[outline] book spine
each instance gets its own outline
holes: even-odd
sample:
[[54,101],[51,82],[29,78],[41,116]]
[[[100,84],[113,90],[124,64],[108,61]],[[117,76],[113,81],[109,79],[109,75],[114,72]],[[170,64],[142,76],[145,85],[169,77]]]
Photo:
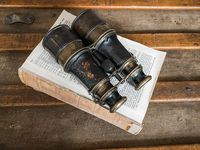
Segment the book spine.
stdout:
[[27,69],[19,68],[18,73],[21,81],[25,84],[29,86],[38,91],[45,93],[62,101],[75,107],[95,116],[116,126],[124,130],[133,134],[137,134],[141,129],[141,126],[136,124],[135,123],[134,121],[126,117],[116,113],[110,113],[109,111],[90,100],[78,95],[75,93],[69,90],[70,89],[63,88],[43,78],[38,76],[33,73],[26,70]]

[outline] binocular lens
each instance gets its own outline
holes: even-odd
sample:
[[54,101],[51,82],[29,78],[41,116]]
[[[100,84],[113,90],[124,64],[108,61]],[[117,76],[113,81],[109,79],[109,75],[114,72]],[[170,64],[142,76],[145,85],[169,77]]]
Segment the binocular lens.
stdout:
[[[96,15],[94,11],[90,10],[85,10],[87,11],[82,12],[74,21],[72,25],[73,30],[82,38],[87,41],[91,44],[93,44],[94,49],[94,53],[93,56],[98,58],[94,59],[99,66],[104,69],[105,72],[111,75],[115,75],[118,79],[124,80],[128,79],[126,80],[137,90],[139,89],[152,78],[149,76],[145,75],[140,65],[140,74],[135,72],[139,66],[136,62],[137,62],[135,59],[127,50],[121,43],[118,39],[115,30],[109,28],[107,24]],[[104,64],[109,64],[109,68]],[[105,58],[100,60],[99,58]],[[129,79],[129,78],[133,78],[134,79]],[[137,77],[137,81],[136,83],[136,79]]]
[[59,25],[49,31],[46,35],[43,40],[43,47],[51,53],[55,58],[63,67],[65,71],[74,74],[85,86],[91,94],[97,103],[108,108],[110,112],[114,112],[126,101],[126,97],[121,97],[117,91],[117,90],[110,82],[107,75],[103,70],[103,69],[98,66],[93,59],[92,55],[89,48],[84,46],[82,42],[70,29],[67,25]]

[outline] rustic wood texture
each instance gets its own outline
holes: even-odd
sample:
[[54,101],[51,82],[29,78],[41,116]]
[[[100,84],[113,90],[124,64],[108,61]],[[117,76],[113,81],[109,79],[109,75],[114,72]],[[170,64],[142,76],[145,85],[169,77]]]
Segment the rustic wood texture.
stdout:
[[[200,21],[199,14],[200,16],[200,11],[186,10],[188,11],[180,10],[175,10],[171,11],[167,10],[161,10],[157,11],[153,10],[144,11],[126,10],[120,11],[122,10],[97,10],[97,14],[107,22],[112,28],[116,29],[118,33],[122,34],[126,33],[130,34],[131,33],[152,33],[159,32],[161,33],[166,32],[170,33],[183,32],[200,32]],[[51,26],[55,21],[63,9],[12,9],[0,9],[0,21],[2,22],[0,25],[0,33],[17,33],[15,32],[22,33],[37,33],[46,32]],[[6,25],[4,19],[8,14],[14,13],[18,13],[27,14],[31,14],[35,16],[35,20],[33,24],[29,25],[21,24],[20,23],[11,25]],[[81,10],[76,10],[68,9],[66,10],[78,16]]]
[[76,149],[83,148],[81,149],[100,148],[114,148],[146,146],[150,146],[174,144],[192,144],[200,142],[200,132],[199,128],[200,124],[200,120],[199,116],[200,110],[200,102],[193,102],[185,103],[173,103],[175,104],[167,103],[151,103],[148,109],[148,112],[145,118],[144,124],[144,128],[138,136],[134,136],[97,118],[68,105],[62,106],[40,107],[9,107],[0,109],[0,141],[1,149],[56,149]]
[[[0,98],[1,96],[0,105],[1,107],[16,106],[41,106],[60,105],[64,105],[64,103],[44,94],[37,92],[26,86],[22,85],[1,85],[0,88]],[[193,82],[190,81],[186,82],[158,82],[155,89],[151,102],[177,102],[196,101],[200,101],[199,92],[200,94],[200,83],[195,81]]]
[[200,8],[200,2],[197,0],[187,1],[189,0],[156,0],[158,1],[152,0],[147,0],[149,1],[143,0],[128,0],[124,1],[118,0],[81,0],[77,1],[71,0],[47,0],[43,1],[37,0],[33,1],[19,0],[18,1],[12,0],[6,1],[8,0],[2,0],[0,3],[0,7],[17,7],[22,8],[20,7],[37,8],[71,8],[78,9],[76,8],[89,9],[137,9],[135,10],[144,9],[149,9],[147,10],[154,9],[171,9],[169,10],[176,9],[195,9],[199,10]]
[[[129,39],[143,44],[158,50],[200,50],[200,33],[157,33],[151,34],[121,34],[120,35]],[[11,34],[4,33],[0,33],[0,42],[1,48],[0,46],[0,51],[17,50],[21,50],[26,51],[31,50],[31,52],[40,41],[43,37],[45,33],[9,33]]]
[[63,102],[52,97],[37,91],[36,91],[29,87],[24,85],[0,85],[0,107],[20,106],[41,106],[62,105],[66,105]]
[[[1,96],[0,103],[0,107],[21,106],[42,106],[61,105],[65,105],[65,103],[45,94],[36,91],[31,88],[24,85],[0,85],[0,98]],[[185,102],[200,101],[200,94],[199,96],[200,90],[200,81],[185,81],[183,82],[158,82],[154,91],[151,101],[151,103],[155,103],[164,102],[168,103],[173,102]]]
[[187,51],[173,51],[169,50],[171,51],[167,51],[167,55],[164,64],[160,73],[159,80],[166,81],[179,81],[200,80],[200,70],[199,66],[200,62],[199,56],[200,58],[200,52],[199,50]]
[[[171,145],[165,146],[150,147],[146,147],[132,148],[121,148],[107,149],[110,150],[196,150],[200,149],[200,145],[198,144],[192,144],[190,145],[175,145],[169,146]],[[103,150],[102,148],[101,150]]]
[[18,84],[22,84],[21,81],[20,81],[17,73],[18,69],[24,62],[30,53],[28,52],[14,52],[10,51],[8,52],[4,52],[0,53],[0,85],[9,85]]
[[[165,150],[172,149],[199,149],[199,145],[150,147],[153,146],[187,144],[191,144],[200,143],[200,122],[199,118],[200,104],[200,68],[199,64],[200,48],[200,0],[141,0],[129,0],[125,1],[117,0],[82,0],[78,1],[66,0],[62,1],[58,0],[33,1],[19,0],[0,0],[0,69],[0,149],[48,149],[113,148],[150,146],[149,150],[156,148]],[[76,15],[82,10],[86,8],[97,9],[97,14],[103,18],[122,35],[151,47],[168,52],[167,57],[164,64],[147,113],[144,123],[144,130],[137,136],[133,136],[105,122],[53,98],[45,94],[35,91],[30,88],[23,85],[18,78],[17,71],[30,52],[27,52],[34,48],[56,19],[62,10],[58,8],[65,8]],[[4,19],[6,15],[14,12],[21,13],[26,13],[34,15],[36,19],[32,25],[15,24],[13,25],[5,25]],[[22,107],[12,107],[14,106],[24,106]]]
[[[182,51],[176,50],[169,50],[168,49],[166,58],[159,77],[159,81],[192,81],[199,80],[200,78],[200,65],[199,67],[200,61],[199,57],[200,55],[200,50],[186,50]],[[7,51],[5,52],[1,52],[0,57],[0,69],[3,71],[0,71],[0,83],[1,85],[5,85],[22,84],[20,80],[19,79],[17,72],[18,69],[23,63],[26,59],[30,53],[31,52],[25,51]]]

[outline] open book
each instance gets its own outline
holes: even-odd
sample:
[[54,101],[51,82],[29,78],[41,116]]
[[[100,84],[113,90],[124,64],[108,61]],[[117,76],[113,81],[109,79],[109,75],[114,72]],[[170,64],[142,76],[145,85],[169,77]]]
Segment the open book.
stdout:
[[[121,42],[129,51],[135,55],[138,60],[139,64],[143,65],[144,73],[152,75],[152,80],[149,82],[142,88],[138,91],[135,91],[133,87],[127,83],[119,85],[118,89],[119,93],[123,96],[127,96],[127,102],[122,105],[117,111],[116,113],[112,114],[107,110],[98,105],[93,102],[92,98],[82,84],[72,75],[64,72],[61,66],[57,64],[55,60],[47,51],[43,49],[41,42],[38,44],[24,63],[19,69],[19,75],[21,80],[26,84],[32,87],[37,90],[41,91],[59,99],[78,108],[90,113],[117,126],[126,130],[131,133],[136,134],[142,129],[142,123],[146,112],[161,68],[166,54],[165,52],[158,51],[122,37],[118,35],[118,37]],[[64,10],[59,17],[55,23],[52,27],[61,24],[66,24],[70,26],[76,16]],[[115,85],[117,80],[113,77],[110,81]],[[90,105],[84,108],[80,105],[84,103],[85,104]],[[74,97],[74,101],[70,99]]]

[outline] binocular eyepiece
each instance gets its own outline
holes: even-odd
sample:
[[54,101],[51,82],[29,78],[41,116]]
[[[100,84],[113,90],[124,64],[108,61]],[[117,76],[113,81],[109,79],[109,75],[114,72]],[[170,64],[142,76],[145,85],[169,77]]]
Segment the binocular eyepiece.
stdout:
[[[117,38],[117,35],[114,29],[112,29],[91,10],[85,10],[73,21],[71,30],[67,25],[59,25],[50,30],[46,35],[43,40],[43,47],[48,51],[49,51],[59,64],[63,66],[65,72],[71,73],[75,75],[85,86],[94,99],[95,102],[104,107],[110,110],[110,112],[114,112],[125,102],[127,98],[120,95],[117,90],[117,85],[122,83],[126,81],[130,84],[137,90],[141,88],[144,84],[151,80],[151,76],[147,76],[143,71],[142,65],[137,64],[136,58],[130,53],[126,49]],[[114,86],[111,84],[110,79],[113,76],[117,78],[119,82]]]
[[111,76],[115,76],[119,81],[119,83],[123,83],[125,80],[130,84],[137,90],[138,90],[146,83],[150,80],[151,80],[151,76],[147,76],[143,71],[143,70],[142,66],[137,64],[137,60],[133,57],[131,53],[128,52],[118,39],[115,30],[110,28],[106,23],[106,22],[101,19],[96,15],[94,11],[90,10],[84,10],[80,15],[76,17],[72,24],[72,29],[85,41],[86,41],[93,46],[93,55],[94,59],[99,66],[107,73]]
[[111,84],[107,74],[105,73],[103,69],[99,67],[93,59],[92,55],[90,51],[90,48],[85,46],[82,41],[67,25],[59,25],[49,31],[44,38],[42,43],[44,48],[50,52],[57,61],[57,62],[63,66],[65,72],[71,73],[75,75],[85,86],[93,97],[96,102],[110,110],[110,112],[114,112],[126,101],[126,97],[122,97],[118,92],[116,87]]

